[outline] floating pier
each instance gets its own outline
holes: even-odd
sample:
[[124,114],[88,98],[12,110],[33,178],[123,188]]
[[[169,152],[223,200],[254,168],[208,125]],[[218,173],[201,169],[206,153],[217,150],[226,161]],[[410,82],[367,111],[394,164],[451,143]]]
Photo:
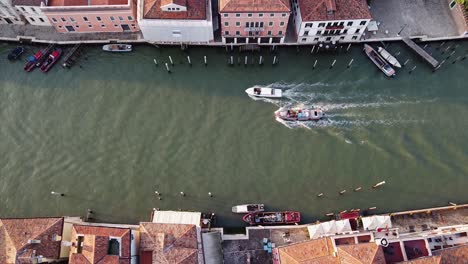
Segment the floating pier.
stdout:
[[402,38],[403,42],[414,51],[419,55],[434,68],[436,68],[439,64],[439,62],[435,59],[422,48],[409,38]]
[[76,46],[75,44],[64,57],[62,66],[66,68],[70,68],[75,63],[78,58],[80,54],[81,48],[81,44],[76,44]]

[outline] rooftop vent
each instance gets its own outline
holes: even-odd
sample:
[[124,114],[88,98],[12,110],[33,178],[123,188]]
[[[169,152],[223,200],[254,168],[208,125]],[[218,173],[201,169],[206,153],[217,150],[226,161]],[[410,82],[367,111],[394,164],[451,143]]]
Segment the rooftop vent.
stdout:
[[30,239],[30,241],[29,239],[27,243],[30,244],[38,244],[42,242],[40,240],[36,240]]

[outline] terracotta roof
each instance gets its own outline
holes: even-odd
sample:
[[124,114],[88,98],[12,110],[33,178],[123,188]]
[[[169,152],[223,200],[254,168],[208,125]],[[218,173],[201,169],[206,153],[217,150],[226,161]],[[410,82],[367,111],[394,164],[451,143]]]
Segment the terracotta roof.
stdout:
[[301,16],[303,21],[316,21],[337,20],[360,19],[370,19],[371,17],[370,11],[369,11],[366,0],[297,0],[300,7]]
[[281,264],[286,264],[311,263],[339,263],[339,259],[333,256],[334,250],[331,240],[328,238],[317,239],[298,243],[280,247],[277,248],[278,253]]
[[290,0],[219,0],[220,8],[220,13],[227,12],[290,12]]
[[436,251],[433,252],[433,255],[441,256],[441,261],[440,263],[444,264],[461,263],[465,263],[468,259],[468,245],[462,245],[464,246],[460,246]]
[[[197,229],[195,225],[179,224],[164,224],[144,222],[145,223],[140,223],[140,250],[143,251],[152,252],[152,264],[181,264],[198,263]],[[140,264],[151,264],[142,260]]]
[[[58,259],[60,255],[61,241],[55,241],[52,239],[56,236],[61,236],[63,229],[63,218],[26,218],[22,219],[0,219],[0,263],[4,264],[17,263],[27,263],[31,261],[31,257],[35,255],[41,255],[47,258]],[[41,243],[28,243],[29,240],[39,240]]]
[[440,264],[441,262],[441,257],[439,256],[432,256],[430,257],[425,257],[419,258],[404,262],[400,262],[400,263],[411,264]]
[[371,264],[378,264],[385,263],[385,259],[384,254],[382,248],[374,243],[363,243],[361,244],[348,245],[338,246],[337,250],[339,259],[342,263]]
[[170,4],[175,4],[181,6],[185,6],[187,5],[187,1],[185,0],[161,0],[161,6],[164,6]]
[[[127,228],[101,227],[95,226],[73,225],[71,242],[77,243],[78,235],[84,235],[83,244],[83,248],[81,254],[77,253],[77,248],[75,245],[70,252],[69,264],[117,264],[130,263],[130,256],[131,230]],[[108,255],[109,237],[116,238],[120,238],[120,246],[121,256],[113,255]]]
[[48,2],[48,6],[86,6],[107,5],[125,5],[129,4],[129,0],[89,0],[89,4],[87,0],[49,0]]
[[144,4],[143,15],[144,19],[178,19],[197,20],[201,20],[206,19],[206,10],[207,0],[185,0],[185,4],[181,4],[182,0],[174,0],[176,4],[186,6],[187,11],[165,11],[161,10],[161,6],[167,5],[169,2],[166,0],[144,0]]

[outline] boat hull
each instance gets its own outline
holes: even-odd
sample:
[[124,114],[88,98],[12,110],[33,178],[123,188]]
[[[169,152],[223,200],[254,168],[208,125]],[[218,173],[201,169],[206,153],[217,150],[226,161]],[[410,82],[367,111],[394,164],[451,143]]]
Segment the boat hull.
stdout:
[[252,225],[272,225],[291,224],[295,224],[300,222],[301,218],[299,212],[287,211],[282,212],[262,212],[250,213],[243,216],[243,221]]
[[379,46],[378,51],[380,54],[387,62],[396,67],[401,68],[401,65],[398,60],[387,51],[381,47],[380,48]]
[[299,109],[301,110],[284,109],[286,110],[280,110],[274,113],[276,117],[286,121],[318,121],[323,118],[324,118],[324,114],[322,110],[320,109],[307,110]]
[[280,89],[269,88],[263,87],[253,87],[245,90],[246,93],[250,96],[256,97],[273,98],[281,98],[282,96],[282,90]]
[[391,77],[395,75],[395,71],[372,47],[366,44],[364,44],[364,50],[366,54],[373,63],[385,74],[389,77]]
[[56,63],[60,58],[62,53],[62,50],[60,49],[56,49],[49,55],[47,60],[42,64],[41,69],[42,72],[47,73]]
[[242,205],[232,206],[232,212],[235,213],[245,213],[260,212],[264,211],[264,204],[246,204]]
[[104,45],[102,49],[105,51],[110,52],[119,52],[117,53],[124,52],[131,52],[132,50],[132,45],[124,44],[107,44],[109,45]]

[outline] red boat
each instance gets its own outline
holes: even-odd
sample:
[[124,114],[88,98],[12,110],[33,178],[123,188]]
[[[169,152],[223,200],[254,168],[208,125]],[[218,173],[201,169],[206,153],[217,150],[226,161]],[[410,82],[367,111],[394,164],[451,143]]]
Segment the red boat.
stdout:
[[35,54],[28,57],[28,60],[24,67],[24,70],[28,72],[29,72],[35,68],[37,61],[41,59],[44,54],[43,51],[39,51],[35,53]]
[[45,73],[48,72],[59,59],[62,53],[62,49],[58,48],[52,52],[44,62],[41,67],[41,71]]
[[290,224],[300,223],[300,213],[291,211],[286,211],[282,212],[259,212],[247,214],[243,216],[243,220],[251,225],[267,225]]

